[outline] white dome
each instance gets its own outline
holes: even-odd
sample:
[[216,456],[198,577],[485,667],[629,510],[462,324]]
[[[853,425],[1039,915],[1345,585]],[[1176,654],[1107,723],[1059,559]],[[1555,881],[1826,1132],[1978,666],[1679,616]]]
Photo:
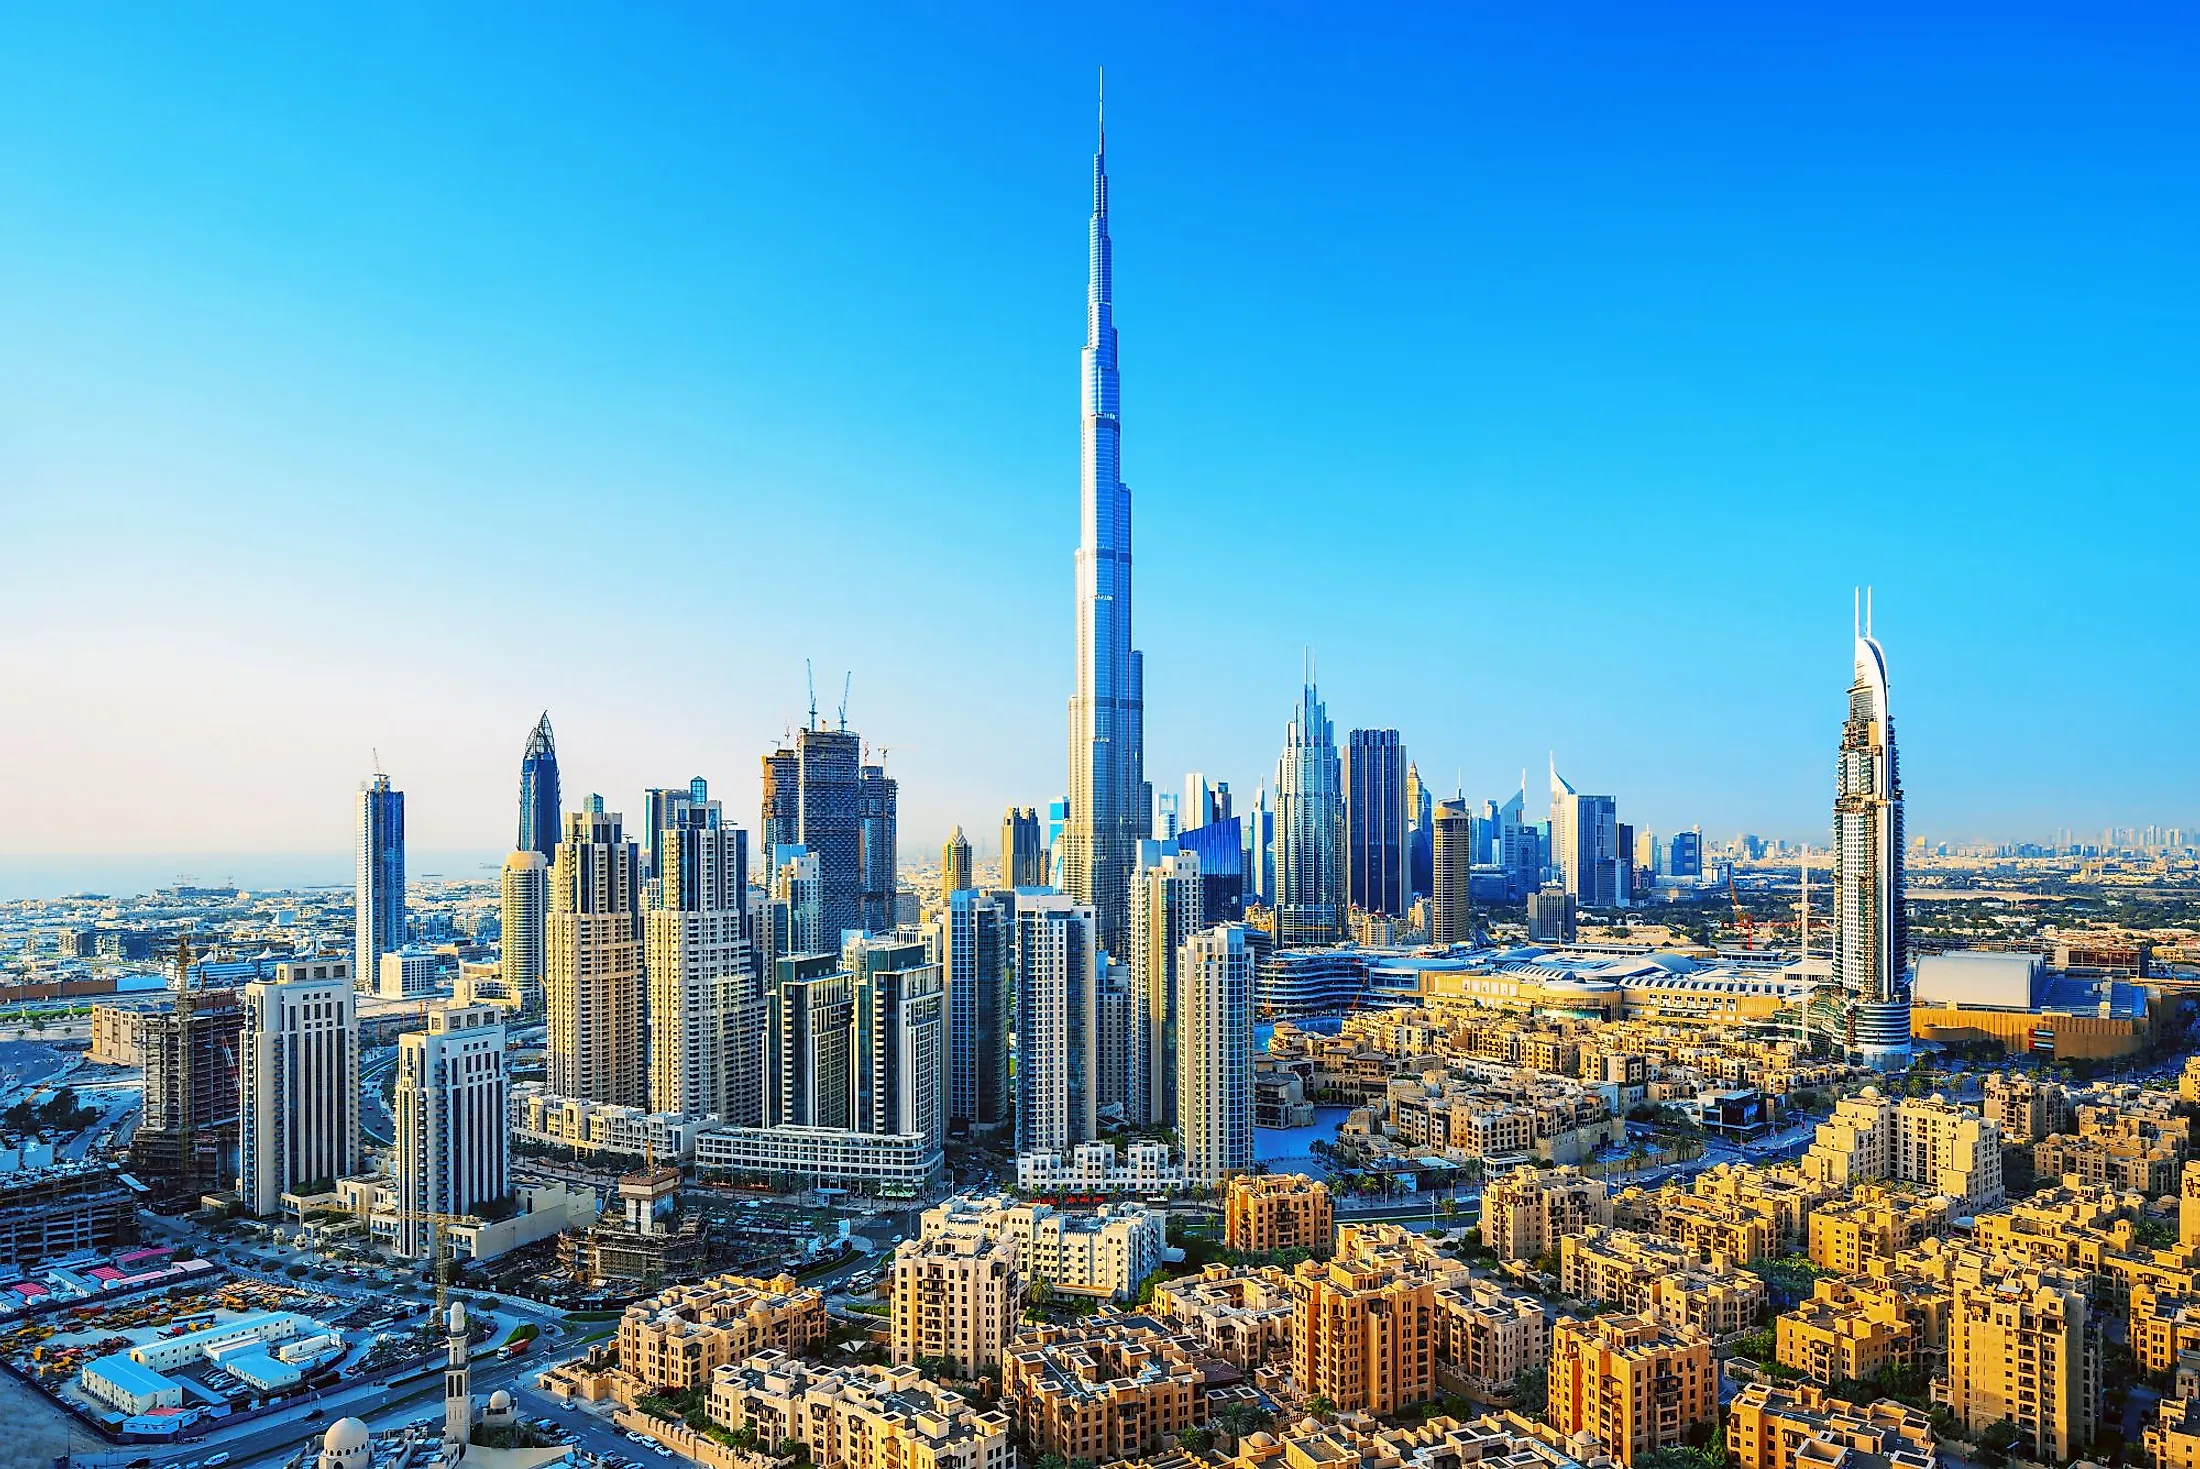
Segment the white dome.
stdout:
[[344,1417],[331,1424],[324,1437],[323,1450],[330,1455],[346,1455],[366,1449],[369,1442],[368,1426],[358,1417]]
[[493,1392],[488,1401],[489,1411],[502,1413],[511,1409],[513,1400],[509,1391],[500,1388]]

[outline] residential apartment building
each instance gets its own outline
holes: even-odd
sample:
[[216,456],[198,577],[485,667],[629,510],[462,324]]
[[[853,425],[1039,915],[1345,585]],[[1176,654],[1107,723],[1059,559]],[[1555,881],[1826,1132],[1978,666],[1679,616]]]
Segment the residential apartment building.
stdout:
[[648,1099],[648,1078],[644,1069],[645,1011],[638,847],[623,835],[620,815],[605,812],[600,796],[590,796],[586,810],[568,813],[551,871],[544,985],[547,1021],[547,1085],[553,1094],[629,1106],[645,1106]]
[[1070,1327],[1044,1326],[1023,1333],[1004,1358],[1001,1388],[1002,1401],[1034,1454],[1106,1465],[1175,1447],[1176,1435],[1197,1426],[1206,1416],[1200,1341],[1143,1316],[1111,1316]]
[[1725,1341],[1755,1328],[1767,1297],[1762,1278],[1738,1268],[1724,1255],[1703,1262],[1694,1248],[1662,1237],[1594,1225],[1560,1241],[1562,1290],[1576,1299],[1601,1301],[1672,1327]]
[[263,1217],[277,1213],[285,1194],[324,1191],[359,1168],[359,1082],[358,1029],[350,965],[324,957],[280,963],[273,981],[248,984],[243,991],[240,1078],[240,1168],[237,1185],[244,1209]]
[[1335,1227],[1333,1201],[1325,1183],[1300,1174],[1246,1174],[1230,1178],[1225,1196],[1224,1247],[1251,1253],[1270,1253],[1302,1248],[1317,1257],[1328,1255],[1333,1244]]
[[893,1260],[891,1308],[891,1350],[896,1365],[909,1365],[921,1359],[945,1359],[959,1374],[972,1375],[998,1367],[1021,1316],[1026,1280],[1014,1241],[967,1232],[957,1232],[904,1242],[896,1248]]
[[1009,1242],[1015,1246],[1021,1271],[1027,1282],[1044,1281],[1063,1293],[1127,1300],[1137,1292],[1143,1279],[1160,1268],[1166,1245],[1166,1212],[1128,1201],[1105,1205],[1092,1212],[1062,1211],[1044,1203],[1018,1204],[1004,1198],[956,1197],[923,1212],[920,1239],[961,1236]]
[[1942,1195],[1895,1194],[1877,1185],[1859,1185],[1845,1198],[1823,1203],[1809,1215],[1809,1258],[1818,1268],[1845,1276],[1862,1275],[1926,1238],[1944,1234],[1950,1225],[1950,1201]]
[[1207,1265],[1198,1275],[1163,1281],[1157,1288],[1149,1310],[1189,1329],[1213,1355],[1249,1373],[1266,1362],[1290,1356],[1296,1307],[1288,1274],[1276,1266],[1242,1271],[1225,1264]]
[[1292,1339],[1294,1385],[1302,1398],[1323,1397],[1341,1409],[1388,1415],[1436,1394],[1435,1351],[1439,1332],[1435,1295],[1437,1276],[1433,1261],[1414,1246],[1383,1230],[1349,1226],[1339,1231],[1336,1253],[1328,1262],[1304,1261],[1288,1277],[1297,1310]]
[[1460,1276],[1436,1288],[1440,1387],[1463,1387],[1468,1393],[1486,1398],[1509,1389],[1521,1372],[1546,1366],[1549,1350],[1549,1325],[1539,1298],[1503,1287],[1491,1280]]
[[2001,1133],[1996,1123],[1939,1098],[1894,1100],[1868,1086],[1857,1095],[1841,1100],[1829,1122],[1819,1124],[1813,1144],[1801,1162],[1802,1171],[1816,1179],[1838,1185],[1893,1179],[1920,1185],[1956,1200],[1962,1213],[1974,1214],[1999,1206],[2005,1198],[2001,1174]]
[[440,1004],[427,1007],[424,1031],[400,1034],[391,1109],[395,1121],[397,1252],[411,1259],[431,1255],[437,1215],[464,1217],[507,1201],[511,1191],[504,1011],[497,1006]]
[[1935,1469],[1937,1454],[1930,1419],[1919,1410],[1885,1398],[1862,1406],[1828,1395],[1810,1384],[1784,1385],[1760,1382],[1744,1386],[1727,1411],[1726,1448],[1742,1469],[1819,1469],[1843,1465],[1884,1465],[1888,1469]]
[[690,1285],[678,1286],[625,1308],[616,1336],[621,1370],[650,1392],[680,1392],[711,1388],[716,1370],[771,1350],[797,1357],[825,1339],[830,1327],[821,1293],[784,1275],[769,1279],[724,1275]]
[[1482,1243],[1504,1260],[1533,1260],[1557,1248],[1560,1240],[1593,1226],[1610,1224],[1612,1213],[1605,1182],[1582,1174],[1577,1167],[1549,1169],[1515,1168],[1484,1187],[1480,1235]]
[[852,1364],[828,1370],[816,1368],[782,1351],[767,1351],[713,1373],[706,1410],[711,1422],[730,1431],[751,1430],[760,1444],[778,1445],[792,1439],[805,1447],[809,1464],[821,1469],[1015,1469],[1017,1458],[1006,1414],[978,1408],[961,1395],[945,1389],[912,1366],[878,1367]]
[[1614,1314],[1582,1320],[1561,1316],[1553,1330],[1545,1417],[1550,1426],[1566,1438],[1589,1434],[1622,1465],[1632,1466],[1660,1450],[1684,1446],[1691,1431],[1715,1421],[1718,1410],[1717,1379],[1711,1340],[1699,1332],[1666,1327],[1648,1316]]
[[2086,1277],[2074,1271],[2040,1266],[1956,1281],[1948,1324],[1946,1384],[1935,1389],[1953,1415],[1974,1433],[2007,1418],[2025,1434],[2019,1449],[2029,1458],[2064,1464],[2082,1455],[2093,1441],[2101,1399],[2100,1322],[2090,1314]]

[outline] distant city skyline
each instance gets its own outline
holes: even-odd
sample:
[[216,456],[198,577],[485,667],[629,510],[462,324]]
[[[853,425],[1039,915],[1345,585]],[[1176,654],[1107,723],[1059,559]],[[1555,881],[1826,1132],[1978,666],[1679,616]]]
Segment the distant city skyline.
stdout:
[[[430,46],[396,22],[248,28],[156,18],[122,36],[67,12],[10,18],[0,57],[0,124],[42,140],[16,167],[0,229],[0,501],[11,509],[11,575],[0,587],[3,890],[96,861],[175,855],[201,876],[256,853],[345,861],[350,800],[379,761],[406,796],[408,847],[500,860],[512,823],[512,756],[547,705],[569,812],[592,790],[637,824],[643,791],[704,775],[749,828],[759,762],[806,705],[802,662],[854,674],[850,715],[899,782],[902,851],[931,853],[958,823],[987,861],[1002,810],[1060,798],[1071,625],[1060,569],[1077,540],[1068,440],[1094,62],[1107,59],[1138,539],[1146,778],[1164,792],[1199,770],[1248,796],[1272,767],[1309,643],[1336,727],[1397,729],[1436,794],[1502,799],[1547,753],[1639,829],[1824,841],[1849,586],[1869,581],[1898,660],[1909,827],[1938,842],[2200,823],[2188,609],[2146,552],[2194,539],[2186,260],[2200,143],[2178,65],[2190,19],[1925,30],[1897,16],[1604,17],[1583,47],[1528,19],[1423,17],[1338,52],[1287,26],[1246,51],[1236,27],[1128,8],[1103,59],[1067,20],[881,17],[874,45],[822,48],[790,18],[551,25],[521,40],[461,17]],[[987,630],[978,658],[913,609],[942,588]],[[655,545],[673,530],[727,574],[655,582]],[[573,547],[602,555],[609,601],[566,594]],[[665,647],[636,631],[662,616],[735,634]],[[609,697],[571,695],[575,665],[604,669]],[[2128,717],[2089,717],[2104,691],[2127,696]],[[595,63],[614,33],[633,68]]]

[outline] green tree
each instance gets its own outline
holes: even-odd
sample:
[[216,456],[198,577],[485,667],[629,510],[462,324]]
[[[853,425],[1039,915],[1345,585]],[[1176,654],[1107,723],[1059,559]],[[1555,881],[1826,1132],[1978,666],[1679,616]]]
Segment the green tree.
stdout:
[[1537,1366],[1523,1370],[1517,1375],[1511,1387],[1511,1396],[1515,1410],[1530,1416],[1541,1415],[1547,1407],[1548,1387],[1547,1367]]

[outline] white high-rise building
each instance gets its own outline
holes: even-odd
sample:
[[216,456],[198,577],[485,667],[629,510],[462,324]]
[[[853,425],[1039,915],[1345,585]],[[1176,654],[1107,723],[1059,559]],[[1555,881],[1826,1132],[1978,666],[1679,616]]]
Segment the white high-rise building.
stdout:
[[393,1099],[397,1185],[399,1254],[416,1259],[431,1255],[434,1223],[422,1216],[435,1213],[464,1216],[510,1195],[504,1012],[495,1006],[439,1004],[428,1007],[425,1031],[401,1034]]
[[500,876],[501,918],[500,974],[510,996],[517,1000],[525,1016],[542,1014],[549,884],[549,861],[539,852],[518,849],[506,859]]
[[760,1125],[763,1115],[764,994],[751,959],[744,909],[747,881],[746,832],[723,824],[720,802],[694,798],[667,811],[668,826],[653,841],[659,870],[652,884],[658,905],[643,914],[651,1034],[649,1052],[651,1109],[694,1117],[716,1116],[736,1125]]
[[355,915],[355,948],[352,972],[360,986],[372,986],[378,981],[381,954],[403,947],[407,938],[404,795],[393,788],[388,775],[379,772],[357,792],[355,828],[357,843]]
[[921,940],[884,936],[851,936],[843,952],[843,966],[852,984],[851,1081],[854,1089],[853,1126],[860,1131],[884,1134],[922,1134],[930,1149],[945,1149],[946,1015],[941,969]]
[[1191,936],[1184,943],[1179,972],[1178,1124],[1187,1182],[1212,1188],[1232,1174],[1250,1169],[1254,1162],[1253,1039],[1253,956],[1246,946],[1243,925],[1221,925]]
[[638,845],[623,836],[619,814],[604,812],[601,796],[590,796],[586,810],[568,813],[551,873],[545,984],[549,1089],[557,1095],[627,1106],[644,1106],[648,1099],[648,1079],[644,1066],[645,989],[642,968]]
[[1151,792],[1144,774],[1142,655],[1132,647],[1132,498],[1120,475],[1120,411],[1103,129],[1093,160],[1093,208],[1089,233],[1088,334],[1082,353],[1081,534],[1075,561],[1076,684],[1069,711],[1070,785],[1059,881],[1096,915],[1101,947],[1121,953],[1128,930],[1128,897],[1138,841],[1149,834]]
[[1202,884],[1198,858],[1188,851],[1164,855],[1138,872],[1133,882],[1131,947],[1127,957],[1134,1001],[1142,1008],[1142,1022],[1137,1028],[1145,1050],[1139,1066],[1143,1095],[1131,1098],[1131,1121],[1174,1127],[1178,1112],[1177,1088],[1178,960],[1184,941],[1202,927]]
[[358,1170],[358,1036],[352,975],[347,960],[319,957],[279,963],[273,980],[248,984],[243,991],[244,1029],[240,1039],[240,1197],[247,1211],[262,1217],[278,1212],[284,1194],[323,1190]]
[[1061,1150],[1094,1137],[1098,1129],[1100,949],[1094,910],[1063,894],[1019,894],[1016,907],[1016,984],[1017,1050],[1015,1123],[1017,1151]]
[[1885,654],[1865,623],[1855,631],[1852,681],[1838,758],[1834,815],[1834,978],[1855,999],[1848,1012],[1848,1043],[1875,1065],[1900,1064],[1910,1048],[1911,1024],[1906,982],[1909,961],[1904,862],[1903,800],[1889,701],[1889,685]]

